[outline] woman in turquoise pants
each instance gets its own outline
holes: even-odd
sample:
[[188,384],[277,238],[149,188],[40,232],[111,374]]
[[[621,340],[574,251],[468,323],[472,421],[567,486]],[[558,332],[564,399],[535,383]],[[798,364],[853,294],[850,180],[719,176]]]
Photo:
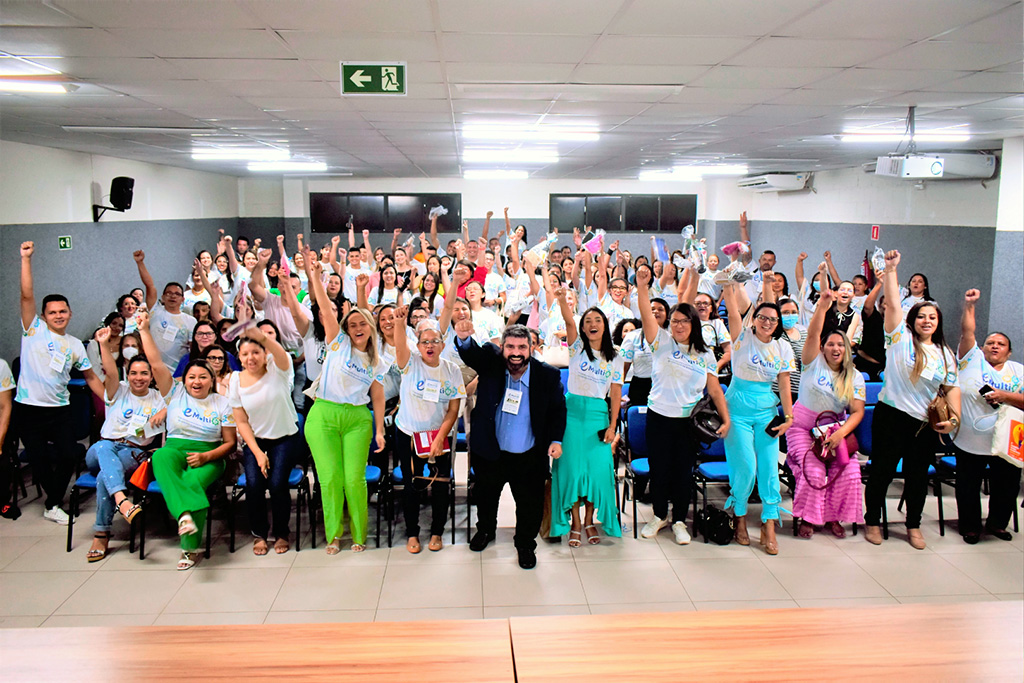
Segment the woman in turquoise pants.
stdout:
[[[779,437],[792,425],[792,400],[788,373],[796,367],[791,346],[780,339],[783,333],[781,315],[770,286],[772,275],[766,272],[764,282],[764,301],[746,319],[742,318],[741,305],[748,311],[752,308],[742,286],[726,285],[723,289],[729,317],[729,329],[733,342],[732,364],[733,378],[726,395],[732,426],[724,440],[731,492],[725,508],[733,508],[737,523],[735,537],[740,545],[750,545],[746,525],[747,503],[756,481],[762,504],[760,543],[771,556],[779,554],[774,525],[779,518],[780,491],[778,474],[779,454]],[[772,390],[772,383],[777,377],[785,421],[775,426],[770,425],[777,415],[778,398]]]

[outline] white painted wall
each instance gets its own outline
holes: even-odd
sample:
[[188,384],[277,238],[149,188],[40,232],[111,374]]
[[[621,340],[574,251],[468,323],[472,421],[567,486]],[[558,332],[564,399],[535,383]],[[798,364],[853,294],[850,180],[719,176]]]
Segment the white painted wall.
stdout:
[[[18,143],[0,141],[0,224],[19,224],[91,222],[93,203],[105,203],[112,177],[127,176],[135,179],[133,206],[126,213],[108,212],[102,220],[144,221],[149,220],[233,217],[239,215],[238,181],[236,177]],[[97,184],[98,194],[94,196],[93,182]]]
[[[815,173],[812,183],[814,190],[791,193],[757,193],[738,188],[734,179],[719,179],[705,182],[705,217],[715,220],[737,220],[740,212],[746,210],[751,219],[774,221],[817,222],[893,225],[947,225],[984,227],[995,226],[1001,186],[1010,179],[986,181],[987,189],[978,181],[932,181],[925,184],[925,190],[916,190],[912,181],[875,176],[856,168]],[[1019,224],[1021,212],[1020,170],[1022,157],[1017,158],[1017,219]]]
[[998,231],[1024,232],[1024,136],[1003,140],[1003,151],[1000,163],[1000,180],[997,219],[996,223]]
[[284,203],[283,184],[280,177],[240,177],[238,181],[238,217],[284,217]]

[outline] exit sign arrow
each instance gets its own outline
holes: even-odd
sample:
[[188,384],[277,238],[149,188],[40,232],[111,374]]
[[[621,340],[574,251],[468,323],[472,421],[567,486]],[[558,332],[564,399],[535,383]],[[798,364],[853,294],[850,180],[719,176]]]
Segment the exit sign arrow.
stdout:
[[365,75],[362,69],[357,69],[352,75],[349,80],[359,88],[364,88],[366,84],[371,82],[373,79],[371,76]]

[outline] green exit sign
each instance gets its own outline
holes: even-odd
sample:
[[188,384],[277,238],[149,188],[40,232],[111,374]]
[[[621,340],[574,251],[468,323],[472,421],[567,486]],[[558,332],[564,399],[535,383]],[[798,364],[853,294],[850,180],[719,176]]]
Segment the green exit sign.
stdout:
[[63,251],[72,249],[72,236],[58,236],[58,248]]
[[341,95],[399,95],[403,96],[407,94],[407,70],[405,62],[353,62],[341,61]]

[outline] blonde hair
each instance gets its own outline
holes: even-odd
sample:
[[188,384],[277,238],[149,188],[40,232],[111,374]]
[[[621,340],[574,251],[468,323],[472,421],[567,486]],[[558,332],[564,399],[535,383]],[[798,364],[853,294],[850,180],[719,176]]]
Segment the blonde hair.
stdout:
[[377,361],[377,342],[376,323],[372,314],[369,310],[361,308],[352,308],[349,313],[345,316],[341,322],[341,328],[347,336],[349,319],[355,315],[361,315],[370,328],[370,333],[367,347],[365,352],[371,365],[375,365]]
[[827,340],[834,335],[838,335],[842,340],[844,348],[843,355],[834,385],[836,394],[842,403],[848,405],[852,402],[854,394],[854,381],[857,371],[854,365],[851,343],[845,333],[838,330],[831,330],[825,336],[821,343],[822,349]]

